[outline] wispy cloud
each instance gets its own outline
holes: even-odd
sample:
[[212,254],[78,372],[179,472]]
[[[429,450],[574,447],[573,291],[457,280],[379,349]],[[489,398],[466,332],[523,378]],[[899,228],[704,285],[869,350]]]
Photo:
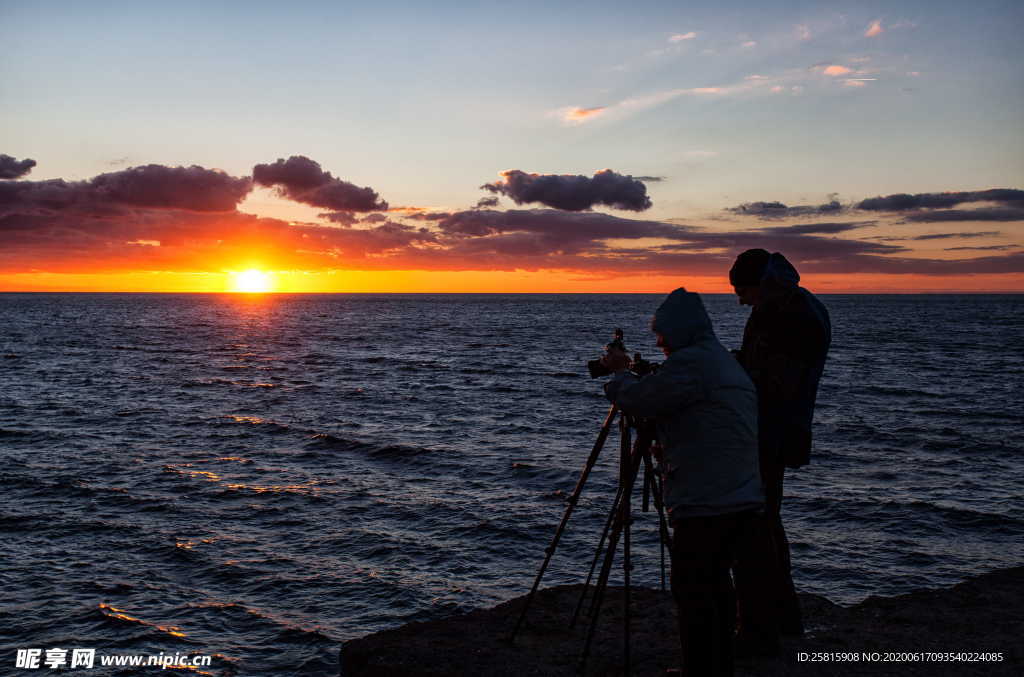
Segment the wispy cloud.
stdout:
[[683,41],[695,39],[697,37],[697,33],[693,31],[689,31],[691,32],[671,35],[668,41],[672,43],[677,43]]
[[959,209],[939,210],[928,210],[904,215],[904,220],[908,222],[927,223],[952,222],[1009,222],[1024,221],[1024,207],[992,207],[964,210]]
[[875,37],[879,35],[884,32],[884,30],[881,24],[881,20],[876,19],[870,23],[864,34],[865,37]]
[[991,202],[1024,209],[1024,190],[1001,188],[978,191],[955,191],[936,193],[902,194],[894,194],[866,199],[855,205],[859,209],[877,211],[906,211],[924,209],[940,209],[953,207],[964,203]]
[[842,204],[836,199],[832,199],[827,203],[816,205],[798,205],[790,206],[778,201],[756,201],[725,209],[736,214],[752,216],[767,220],[828,214],[837,214],[845,210]]
[[1000,231],[984,231],[982,232],[965,232],[947,233],[927,234],[911,237],[910,240],[920,241],[942,239],[952,239],[990,237],[1001,235]]
[[850,68],[840,65],[829,65],[824,67],[822,71],[825,75],[836,77],[846,75],[854,71]]
[[563,109],[561,115],[564,122],[571,124],[579,124],[595,118],[599,116],[608,109],[604,106],[596,106],[598,107],[585,108],[575,107]]
[[975,246],[966,246],[950,247],[944,248],[944,251],[1005,251],[1019,248],[1019,245],[1013,244],[1007,244],[1003,245]]
[[687,97],[699,98],[736,96],[755,93],[770,94],[788,93],[795,95],[803,94],[807,87],[822,82],[821,78],[809,77],[809,71],[826,75],[825,83],[837,80],[851,87],[863,87],[864,83],[878,80],[874,77],[866,77],[876,71],[850,67],[826,62],[806,68],[795,68],[772,74],[753,74],[745,76],[742,80],[723,85],[669,89],[626,98],[614,103],[594,109],[582,108],[562,108],[547,114],[557,117],[566,124],[577,125],[598,119],[607,120],[617,120],[642,111],[659,106],[676,99]]
[[749,91],[769,81],[765,79],[748,79],[732,85],[670,89],[624,99],[616,103],[598,109],[598,114],[586,114],[569,117],[569,112],[577,109],[561,109],[555,112],[566,124],[578,124],[590,122],[598,117],[605,118],[620,118],[652,108],[682,97],[710,97],[731,95]]

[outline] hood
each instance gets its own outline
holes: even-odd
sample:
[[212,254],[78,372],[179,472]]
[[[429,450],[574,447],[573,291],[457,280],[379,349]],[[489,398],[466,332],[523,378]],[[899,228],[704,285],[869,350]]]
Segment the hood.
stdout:
[[671,293],[658,308],[652,321],[652,329],[663,336],[669,350],[676,350],[690,345],[705,337],[714,336],[710,320],[699,295],[680,288]]
[[793,288],[797,286],[801,277],[795,268],[781,253],[776,252],[769,255],[762,277],[762,284],[770,284],[773,286],[787,288]]

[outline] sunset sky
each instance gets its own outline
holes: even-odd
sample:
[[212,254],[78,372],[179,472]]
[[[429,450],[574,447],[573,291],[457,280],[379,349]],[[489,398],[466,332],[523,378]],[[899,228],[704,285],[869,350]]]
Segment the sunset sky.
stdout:
[[756,246],[785,253],[814,291],[1024,291],[1024,76],[1021,69],[1024,4],[1017,2],[633,2],[408,3],[0,2],[0,33],[7,52],[0,73],[0,291],[46,291],[663,292],[682,285],[701,292],[729,292],[727,271],[737,253]]

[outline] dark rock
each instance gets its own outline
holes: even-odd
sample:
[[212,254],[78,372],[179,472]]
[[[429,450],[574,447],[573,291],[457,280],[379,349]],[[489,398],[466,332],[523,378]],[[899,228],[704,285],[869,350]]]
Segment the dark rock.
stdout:
[[[784,638],[781,658],[737,660],[737,676],[870,675],[914,676],[1024,675],[1024,652],[1021,640],[1024,624],[1024,566],[986,574],[948,589],[919,591],[888,598],[873,597],[848,609],[815,595],[801,594],[807,632],[802,638]],[[340,651],[343,677],[429,677],[473,675],[529,677],[574,675],[586,638],[587,620],[583,615],[574,630],[567,627],[583,586],[573,585],[539,590],[514,645],[508,639],[525,601],[525,596],[498,605],[445,619],[414,623],[346,642]],[[631,675],[660,675],[680,662],[675,607],[669,594],[653,589],[632,589]],[[587,664],[587,675],[621,675],[623,662],[623,619],[622,589],[609,587]],[[960,658],[974,658],[975,653],[1001,653],[1002,661],[927,660],[926,652],[963,654]],[[810,661],[799,656],[854,651],[859,660]]]

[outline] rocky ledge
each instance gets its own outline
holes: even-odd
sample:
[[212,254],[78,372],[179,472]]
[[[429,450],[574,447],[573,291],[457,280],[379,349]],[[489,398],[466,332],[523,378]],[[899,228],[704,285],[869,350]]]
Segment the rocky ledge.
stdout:
[[[892,597],[872,597],[852,607],[839,606],[820,596],[801,594],[807,629],[805,637],[786,639],[780,658],[737,659],[737,676],[866,675],[959,675],[1024,675],[1024,566],[986,574],[946,589],[918,591]],[[586,633],[585,618],[572,630],[567,625],[583,587],[575,584],[539,590],[514,645],[508,639],[525,601],[525,596],[488,608],[444,619],[409,624],[344,643],[341,653],[342,677],[539,676],[574,676]],[[661,675],[680,660],[674,606],[669,594],[654,589],[632,589],[631,675]],[[585,673],[589,675],[623,675],[622,588],[608,589]],[[1002,660],[975,660],[986,654],[1001,654]]]

